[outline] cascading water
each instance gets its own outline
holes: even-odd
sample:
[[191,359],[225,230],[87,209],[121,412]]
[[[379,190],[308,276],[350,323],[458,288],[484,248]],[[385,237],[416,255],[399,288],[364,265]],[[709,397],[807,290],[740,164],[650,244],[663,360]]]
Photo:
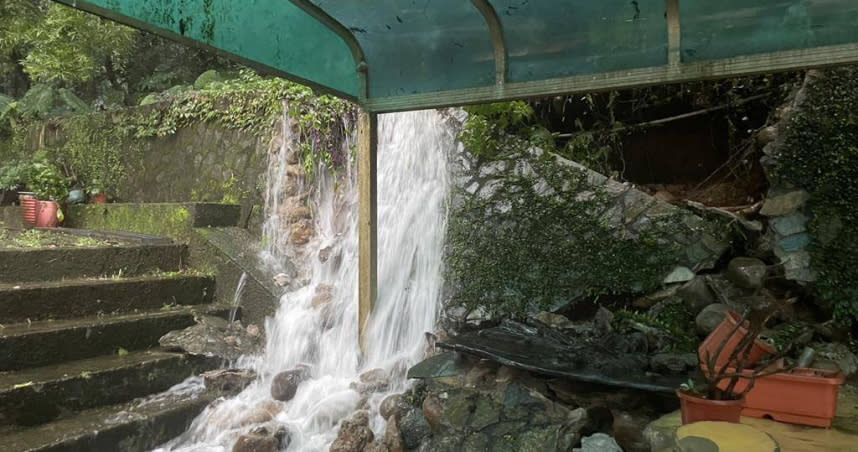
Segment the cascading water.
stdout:
[[[195,420],[188,432],[165,446],[165,450],[198,451],[229,451],[237,438],[262,421],[285,426],[291,438],[288,451],[326,451],[337,435],[339,422],[360,407],[362,395],[351,388],[363,371],[381,368],[390,377],[389,392],[400,392],[406,388],[405,371],[422,358],[425,350],[424,333],[434,329],[441,299],[442,263],[448,194],[448,158],[456,148],[455,135],[438,112],[426,111],[383,115],[379,119],[378,182],[378,234],[379,282],[378,299],[367,328],[367,352],[361,360],[357,340],[357,311],[358,233],[356,176],[349,162],[340,176],[324,172],[317,177],[313,193],[315,237],[301,248],[289,245],[283,230],[284,218],[278,207],[283,184],[299,182],[284,180],[285,153],[293,151],[297,145],[287,123],[279,152],[273,155],[266,196],[268,257],[275,266],[285,255],[300,260],[309,283],[284,295],[276,315],[266,321],[267,343],[264,355],[252,362],[261,377],[239,395],[209,408]],[[293,399],[281,405],[272,401],[269,389],[273,375],[302,365],[309,366],[311,378],[301,383]],[[385,394],[375,392],[365,403],[374,414]],[[372,428],[380,435],[384,423],[378,415],[373,415]],[[327,256],[319,260],[320,250]]]

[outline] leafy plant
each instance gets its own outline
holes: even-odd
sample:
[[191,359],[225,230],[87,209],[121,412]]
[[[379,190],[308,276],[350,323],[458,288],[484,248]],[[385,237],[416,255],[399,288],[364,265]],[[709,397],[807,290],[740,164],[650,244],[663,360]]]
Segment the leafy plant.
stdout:
[[27,183],[27,187],[36,194],[39,199],[46,200],[62,201],[67,197],[70,189],[70,182],[63,175],[58,168],[51,164],[44,161],[36,161],[30,168]]

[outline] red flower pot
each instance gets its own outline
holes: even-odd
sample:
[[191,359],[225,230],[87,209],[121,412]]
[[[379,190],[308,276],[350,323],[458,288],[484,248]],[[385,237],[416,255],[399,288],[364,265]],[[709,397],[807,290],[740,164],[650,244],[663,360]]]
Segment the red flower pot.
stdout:
[[[826,371],[815,369],[798,368],[793,370],[758,378],[754,386],[745,397],[742,415],[759,418],[769,418],[782,422],[829,428],[836,413],[839,389],[845,380],[842,372]],[[736,391],[744,391],[749,381],[743,378],[737,383]],[[721,389],[725,388],[729,382],[725,380],[718,385]],[[744,373],[751,372],[745,369]]]
[[92,196],[92,202],[96,204],[106,204],[108,199],[106,194],[102,193],[99,193]]
[[35,223],[36,227],[45,228],[54,228],[58,226],[59,222],[57,216],[57,212],[59,208],[58,202],[50,201],[39,201],[39,205],[38,212]]
[[22,209],[22,216],[25,223],[31,226],[35,225],[39,207],[39,201],[31,194],[20,193],[19,196],[20,202]]
[[711,400],[700,397],[678,390],[677,394],[680,399],[680,404],[682,423],[687,424],[703,421],[717,421],[735,423],[739,423],[741,417],[743,406],[743,400]]
[[[747,321],[735,331],[731,338],[730,334],[741,319],[740,315],[730,310],[719,325],[704,341],[699,347],[698,352],[700,357],[705,361],[707,356],[714,356],[718,349],[725,340],[727,341],[717,359],[715,364],[719,367],[724,365],[743,339],[748,334],[747,325]],[[764,357],[775,353],[776,349],[761,340],[756,339],[745,362],[745,367],[751,367],[758,363]]]

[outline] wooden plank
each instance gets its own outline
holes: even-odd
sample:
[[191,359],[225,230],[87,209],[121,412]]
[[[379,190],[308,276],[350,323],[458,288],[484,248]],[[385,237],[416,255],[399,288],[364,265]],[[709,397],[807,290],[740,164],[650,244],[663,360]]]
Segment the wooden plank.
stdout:
[[365,332],[369,316],[372,311],[377,294],[377,180],[376,176],[377,150],[377,114],[361,110],[358,120],[358,167],[359,189],[359,295],[358,322],[359,339],[361,350],[365,351],[366,343]]
[[433,108],[521,99],[526,98],[633,88],[666,84],[787,71],[858,63],[858,43],[744,56],[727,59],[655,67],[527,82],[508,82],[501,86],[497,85],[450,91],[369,99],[363,103],[364,108],[377,113]]

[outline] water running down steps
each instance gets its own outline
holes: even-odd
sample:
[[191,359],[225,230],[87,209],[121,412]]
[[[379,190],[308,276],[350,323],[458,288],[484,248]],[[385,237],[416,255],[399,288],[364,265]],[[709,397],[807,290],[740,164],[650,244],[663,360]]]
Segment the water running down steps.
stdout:
[[[370,424],[378,437],[385,427],[376,409],[385,395],[406,389],[405,371],[423,357],[425,350],[424,333],[434,329],[440,306],[442,287],[442,257],[446,229],[449,182],[448,157],[456,150],[455,133],[436,110],[385,115],[379,116],[378,185],[378,262],[379,288],[378,299],[367,328],[367,352],[361,361],[357,339],[357,273],[358,269],[357,192],[356,174],[350,159],[339,176],[324,172],[318,175],[311,192],[315,235],[307,244],[297,247],[289,244],[280,207],[283,185],[294,181],[285,181],[285,154],[299,145],[286,122],[280,146],[273,155],[266,194],[266,238],[271,265],[288,256],[303,269],[298,276],[310,282],[284,295],[276,315],[265,323],[268,337],[265,355],[249,361],[261,378],[234,398],[206,408],[185,434],[164,446],[163,450],[186,451],[230,451],[238,437],[257,425],[266,424],[272,432],[284,426],[290,436],[289,451],[326,451],[337,436],[340,422],[362,407],[370,411]],[[287,402],[272,401],[270,386],[275,374],[305,365],[311,377],[299,385],[293,399]],[[359,375],[375,369],[384,369],[379,373],[386,384],[361,385]],[[317,258],[321,249],[331,256],[322,260]]]

